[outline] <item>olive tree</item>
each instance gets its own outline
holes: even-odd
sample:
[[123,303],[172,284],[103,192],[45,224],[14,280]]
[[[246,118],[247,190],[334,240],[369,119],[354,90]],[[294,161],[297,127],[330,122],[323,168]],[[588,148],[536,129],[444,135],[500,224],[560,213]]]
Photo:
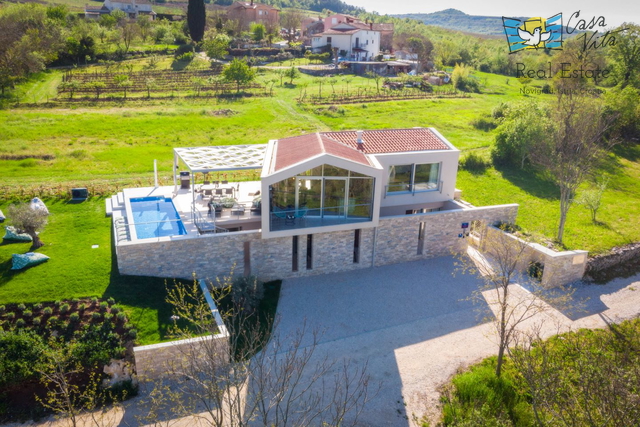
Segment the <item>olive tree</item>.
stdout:
[[33,209],[29,203],[24,203],[16,205],[10,205],[8,209],[8,214],[11,223],[19,232],[28,234],[32,239],[31,251],[43,246],[44,244],[41,240],[38,233],[44,228],[47,223],[49,214],[47,211],[40,209]]

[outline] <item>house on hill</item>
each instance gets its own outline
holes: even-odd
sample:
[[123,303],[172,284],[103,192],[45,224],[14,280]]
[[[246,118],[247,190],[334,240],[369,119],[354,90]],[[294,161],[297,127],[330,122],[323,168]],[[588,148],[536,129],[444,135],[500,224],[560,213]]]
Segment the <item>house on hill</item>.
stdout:
[[319,52],[332,49],[337,47],[339,56],[356,61],[371,61],[380,51],[380,31],[374,30],[372,24],[367,24],[360,22],[344,22],[336,25],[331,28],[313,36],[311,40],[311,47],[314,52]]
[[[235,274],[253,275],[263,280],[279,279],[360,269],[450,254],[464,250],[475,221],[514,222],[518,205],[474,207],[459,200],[456,179],[460,152],[434,128],[411,128],[356,131],[321,132],[271,140],[266,144],[174,148],[174,187],[128,188],[107,201],[107,214],[112,214],[118,268],[121,274],[182,278],[192,278],[194,273],[200,278],[214,280],[216,276],[228,275],[230,266],[235,265]],[[234,170],[261,170],[259,181],[229,182]],[[207,177],[194,179],[195,174]]]
[[86,4],[85,7],[85,19],[99,19],[101,15],[109,14],[114,10],[120,10],[126,13],[130,19],[137,19],[141,16],[145,17],[150,20],[155,20],[157,14],[153,11],[151,2],[144,0],[126,0],[118,1],[104,0],[102,7],[93,7]]
[[243,29],[247,30],[252,22],[261,23],[268,27],[276,27],[279,22],[279,9],[272,6],[255,2],[252,0],[249,2],[245,2],[237,1],[227,7],[226,10],[228,19],[238,21]]

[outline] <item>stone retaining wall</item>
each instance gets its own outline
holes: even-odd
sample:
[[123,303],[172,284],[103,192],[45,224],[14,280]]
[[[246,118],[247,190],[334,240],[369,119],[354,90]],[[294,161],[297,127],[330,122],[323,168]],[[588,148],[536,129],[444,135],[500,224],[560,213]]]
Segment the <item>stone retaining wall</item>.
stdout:
[[491,242],[496,242],[495,233],[502,233],[511,238],[527,244],[523,258],[519,266],[520,271],[526,272],[531,262],[540,262],[544,267],[543,275],[541,279],[542,286],[552,288],[565,285],[582,279],[584,275],[587,263],[588,251],[579,250],[558,252],[535,243],[525,242],[512,234],[506,233],[494,227],[488,226],[480,245],[480,250],[487,249],[483,246]]
[[587,265],[587,274],[591,275],[600,273],[602,271],[621,264],[627,263],[632,260],[640,258],[640,242],[622,247],[617,247],[612,250],[612,253],[595,256],[589,259]]
[[[447,211],[380,218],[378,227],[360,229],[360,238],[358,262],[354,262],[354,252],[355,230],[312,234],[312,247],[311,266],[307,268],[307,234],[298,235],[297,271],[294,271],[293,254],[293,237],[285,237],[262,239],[260,231],[252,231],[206,235],[195,238],[182,238],[168,241],[117,245],[119,271],[123,274],[192,279],[194,272],[199,278],[209,280],[228,275],[234,264],[236,274],[248,273],[257,276],[262,280],[270,280],[346,271],[451,254],[466,249],[467,240],[463,222],[470,225],[473,221],[498,222],[514,222],[517,214],[518,204],[473,208],[465,208],[452,202]],[[420,223],[424,226],[423,253],[418,253]],[[315,231],[311,228],[307,232]]]
[[189,368],[196,362],[201,366],[206,363],[215,366],[220,366],[228,362],[230,353],[229,346],[229,334],[214,301],[209,292],[205,281],[200,281],[199,283],[217,325],[218,334],[150,345],[134,347],[134,355],[137,375],[139,379],[145,380],[183,372],[189,372]]

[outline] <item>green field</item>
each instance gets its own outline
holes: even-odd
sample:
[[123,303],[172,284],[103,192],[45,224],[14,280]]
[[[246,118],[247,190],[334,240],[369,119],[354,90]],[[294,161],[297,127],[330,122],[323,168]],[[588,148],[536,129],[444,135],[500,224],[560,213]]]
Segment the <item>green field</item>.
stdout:
[[[526,98],[519,93],[521,86],[515,79],[477,72],[476,76],[483,85],[483,92],[466,98],[417,100],[351,104],[340,106],[300,104],[296,101],[304,91],[318,95],[321,81],[323,98],[335,93],[376,93],[374,79],[350,76],[320,79],[305,75],[281,86],[275,70],[263,70],[258,77],[260,84],[273,85],[273,95],[223,100],[212,97],[195,97],[193,91],[176,94],[175,98],[96,101],[90,96],[75,102],[46,102],[56,97],[56,88],[62,78],[62,70],[53,70],[35,75],[18,89],[23,99],[20,104],[0,111],[0,173],[4,179],[0,191],[0,209],[5,209],[11,200],[26,200],[30,197],[64,193],[73,186],[85,186],[96,189],[99,183],[115,184],[101,193],[115,190],[118,182],[147,185],[152,178],[154,158],[158,160],[161,181],[171,182],[172,148],[205,145],[265,143],[269,140],[310,132],[328,130],[435,127],[465,154],[474,151],[487,159],[495,133],[478,130],[472,125],[475,120],[488,117],[495,105]],[[52,214],[50,223],[42,234],[46,246],[39,250],[52,258],[42,266],[18,273],[10,272],[11,254],[28,251],[28,244],[0,244],[0,304],[11,302],[32,302],[90,296],[113,297],[124,306],[139,331],[142,344],[165,339],[171,309],[164,303],[164,279],[119,276],[111,247],[110,220],[104,216],[104,198],[94,197],[85,203],[71,204],[55,199],[47,199]],[[570,209],[565,235],[566,248],[589,250],[591,254],[605,252],[613,247],[640,240],[640,148],[636,145],[619,145],[601,170],[612,178],[596,225],[592,223],[588,209],[575,205]],[[463,192],[464,199],[477,206],[511,203],[520,204],[517,222],[526,231],[551,238],[555,236],[559,212],[558,189],[550,182],[528,170],[489,168],[481,173],[459,172],[457,185]],[[553,96],[541,95],[535,97],[542,102],[553,102]],[[232,110],[230,115],[215,115],[217,110]],[[161,67],[171,67],[171,59],[164,58]],[[140,68],[144,59],[132,62]]]
[[[483,85],[483,93],[466,98],[396,101],[338,106],[333,108],[296,103],[302,91],[318,95],[322,81],[322,95],[326,97],[333,93],[367,91],[374,93],[377,87],[372,79],[352,76],[320,79],[304,75],[290,84],[273,83],[273,96],[224,100],[207,97],[194,97],[193,91],[176,94],[175,98],[146,101],[142,99],[97,103],[90,98],[77,104],[47,103],[42,94],[52,95],[61,72],[54,71],[41,74],[26,84],[24,90],[42,103],[0,111],[0,167],[0,173],[7,185],[5,191],[46,186],[87,185],[98,179],[152,178],[153,160],[157,158],[162,179],[170,181],[173,147],[265,143],[271,139],[324,130],[435,127],[464,153],[473,150],[487,157],[496,131],[486,132],[474,128],[473,121],[490,115],[493,108],[500,103],[524,99],[517,80],[501,76],[477,72],[476,76]],[[610,157],[604,170],[612,179],[599,216],[600,224],[592,224],[587,209],[574,205],[569,214],[565,242],[570,249],[586,249],[593,253],[605,252],[614,246],[640,240],[640,226],[632,219],[640,216],[640,167],[637,161],[640,154],[637,146],[621,146]],[[553,184],[525,170],[498,170],[491,168],[482,174],[459,173],[457,185],[466,200],[477,205],[520,203],[518,224],[528,231],[553,238],[558,218],[558,193]],[[257,80],[263,84],[271,84],[277,77],[274,70],[263,70]],[[231,109],[234,115],[214,115],[218,109]],[[551,95],[532,95],[544,102],[553,102]],[[164,59],[163,68],[169,66],[169,59]],[[51,156],[53,160],[42,160],[41,156]],[[144,60],[133,61],[138,66]]]

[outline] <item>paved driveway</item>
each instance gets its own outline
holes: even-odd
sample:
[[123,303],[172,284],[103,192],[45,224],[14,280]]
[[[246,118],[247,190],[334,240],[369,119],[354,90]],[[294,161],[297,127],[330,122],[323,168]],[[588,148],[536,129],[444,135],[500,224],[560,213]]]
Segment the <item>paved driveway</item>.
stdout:
[[[460,368],[495,353],[497,348],[491,324],[479,321],[489,310],[487,305],[474,305],[468,298],[479,285],[479,279],[469,275],[454,274],[455,260],[449,256],[427,260],[341,273],[284,281],[278,308],[280,320],[278,329],[282,336],[292,334],[306,323],[307,329],[317,329],[323,332],[316,350],[317,359],[323,356],[339,360],[346,358],[358,364],[368,362],[368,370],[374,381],[382,383],[380,391],[359,420],[362,426],[413,426],[412,418],[426,414],[432,419],[437,416],[438,388]],[[578,285],[575,299],[590,297],[586,313],[570,318],[552,309],[544,315],[557,321],[552,328],[603,327],[607,321],[617,321],[639,315],[640,307],[639,277],[620,279],[605,285]],[[303,346],[311,343],[310,333],[303,341]]]
[[[413,412],[422,414],[425,404],[418,392],[428,392],[424,385],[439,380],[446,381],[451,371],[448,366],[465,364],[491,352],[494,347],[484,336],[489,330],[486,325],[480,326],[478,308],[468,298],[479,285],[478,279],[469,275],[453,275],[455,261],[451,256],[342,273],[284,281],[278,308],[280,319],[278,329],[282,335],[292,334],[306,322],[307,329],[316,329],[321,331],[317,353],[337,359],[348,358],[357,363],[368,362],[368,370],[375,382],[382,382],[382,388],[361,419],[362,425],[389,426],[406,426]],[[469,336],[461,331],[473,331],[474,343],[468,342]],[[307,334],[303,345],[311,344],[311,334]],[[470,357],[467,350],[472,345],[477,348]]]

